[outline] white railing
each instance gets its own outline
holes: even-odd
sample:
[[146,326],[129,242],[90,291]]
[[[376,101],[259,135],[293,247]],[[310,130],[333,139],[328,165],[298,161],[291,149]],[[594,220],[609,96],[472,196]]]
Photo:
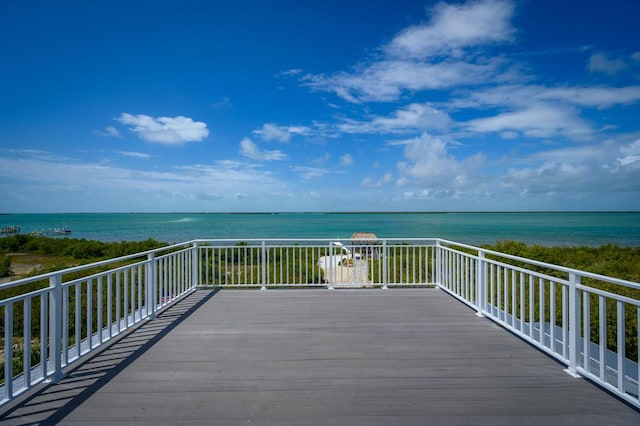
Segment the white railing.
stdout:
[[[180,244],[172,246],[14,281],[0,286],[3,298],[0,302],[1,345],[3,365],[0,389],[0,406],[39,383],[48,380],[55,382],[62,378],[64,368],[143,320],[154,316],[157,311],[185,295],[197,287],[193,274],[193,244]],[[9,297],[3,296],[11,293],[16,294]]]
[[565,364],[569,373],[589,378],[635,406],[640,408],[638,377],[638,320],[640,316],[640,284],[561,267],[440,239],[385,239],[356,241],[317,239],[196,240],[159,249],[16,281],[0,286],[0,324],[3,328],[1,343],[4,378],[11,377],[0,385],[0,406],[44,380],[58,381],[69,365],[141,321],[155,316],[156,312],[200,287],[231,288],[321,287],[330,289],[370,287],[437,286],[476,310],[477,315],[489,318]]
[[201,285],[225,288],[252,287],[326,287],[331,289],[342,287],[379,287],[435,285],[433,273],[435,262],[436,239],[397,239],[346,241],[319,239],[277,239],[267,240],[252,239],[243,241],[233,240],[197,240],[199,256],[202,260],[199,264],[199,281]]
[[640,317],[640,284],[531,260],[439,239],[436,278],[440,287],[476,310],[478,315],[488,317],[518,336],[552,356],[567,366],[566,370],[570,375],[587,377],[635,406],[640,407],[639,393],[640,335],[638,324]]

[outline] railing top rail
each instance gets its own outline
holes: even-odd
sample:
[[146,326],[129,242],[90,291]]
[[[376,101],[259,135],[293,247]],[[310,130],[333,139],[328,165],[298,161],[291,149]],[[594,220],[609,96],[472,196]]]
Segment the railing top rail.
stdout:
[[133,259],[177,248],[186,246],[193,243],[193,241],[178,243],[163,247],[146,251],[105,260],[63,269],[56,271],[24,278],[6,283],[0,285],[0,290],[4,290],[13,287],[31,283],[42,280],[44,280],[57,275],[63,275],[102,266]]
[[394,242],[417,241],[434,243],[439,239],[434,237],[428,238],[387,238],[383,237],[371,238],[359,238],[353,239],[349,237],[342,238],[338,237],[333,238],[253,238],[213,239],[197,239],[192,242],[202,243],[217,242],[223,243],[244,242],[250,243],[273,242],[280,242],[284,243],[289,242],[306,242],[323,243],[347,241],[352,241],[363,242],[367,241],[376,242],[389,241]]
[[478,253],[490,254],[504,258],[529,264],[555,270],[569,274],[574,274],[583,277],[607,282],[640,290],[640,283],[636,283],[631,281],[616,278],[562,266],[534,260],[491,250],[485,249],[479,247],[447,240],[443,239],[436,239],[441,243],[478,251]]

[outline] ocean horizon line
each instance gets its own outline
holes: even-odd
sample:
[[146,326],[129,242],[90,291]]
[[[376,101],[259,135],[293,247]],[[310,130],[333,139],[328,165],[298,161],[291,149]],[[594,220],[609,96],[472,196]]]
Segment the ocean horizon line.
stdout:
[[73,214],[82,215],[109,214],[119,215],[130,214],[150,215],[153,214],[181,214],[204,215],[268,215],[291,214],[317,214],[338,215],[343,214],[347,215],[404,214],[498,214],[502,213],[509,214],[537,214],[588,213],[592,214],[597,213],[630,213],[635,214],[640,213],[640,210],[476,210],[421,211],[399,211],[396,210],[392,211],[255,211],[257,212],[229,211],[212,212],[204,211],[165,211],[161,212],[147,211],[130,211],[112,212],[96,211],[92,212],[88,211],[82,212],[14,212],[0,213],[0,216],[21,215],[69,215]]

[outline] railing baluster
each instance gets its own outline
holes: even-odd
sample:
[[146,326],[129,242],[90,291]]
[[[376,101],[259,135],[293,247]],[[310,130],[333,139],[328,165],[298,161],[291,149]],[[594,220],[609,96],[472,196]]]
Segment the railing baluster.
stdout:
[[625,343],[625,339],[626,335],[625,330],[625,310],[623,301],[618,300],[616,304],[617,324],[616,332],[617,340],[616,344],[617,350],[617,385],[618,391],[624,393],[624,382],[625,374],[624,361],[626,352]]
[[90,351],[93,347],[92,343],[93,327],[92,319],[93,315],[92,298],[92,278],[87,281],[87,315],[86,322],[87,334],[88,350]]
[[520,287],[520,318],[519,325],[520,327],[519,331],[524,334],[525,332],[525,307],[526,303],[525,291],[526,281],[524,272],[520,272],[519,289]]
[[607,344],[606,334],[607,332],[606,309],[605,299],[602,295],[598,295],[599,325],[599,377],[601,382],[606,383],[605,378],[605,351]]
[[592,373],[591,368],[591,358],[590,351],[591,335],[590,331],[591,329],[590,306],[590,296],[588,292],[584,291],[582,299],[583,299],[583,366],[584,370],[588,373]]
[[98,343],[101,344],[103,343],[103,332],[102,334],[103,326],[103,322],[102,313],[103,309],[102,290],[103,279],[101,275],[97,279],[97,323]]
[[31,317],[32,301],[31,297],[25,298],[23,309],[24,326],[23,337],[23,351],[24,359],[23,363],[24,365],[23,372],[25,383],[25,387],[27,388],[31,387],[31,364],[32,342],[32,321]]
[[107,312],[106,310],[107,315],[108,337],[110,340],[113,336],[113,324],[112,311],[113,307],[112,296],[113,287],[112,278],[112,274],[107,274],[107,288],[106,292],[107,296]]
[[48,323],[47,319],[48,315],[48,304],[49,292],[41,294],[40,300],[40,358],[41,374],[42,378],[46,378],[48,375],[48,368],[47,364],[48,354],[47,348],[48,332]]
[[[69,321],[69,287],[64,287],[62,290],[63,305],[62,306],[62,342],[63,356],[62,361],[63,365],[69,364]],[[27,358],[25,354],[25,362]]]
[[555,353],[555,323],[556,315],[555,310],[556,306],[555,287],[555,282],[551,280],[549,284],[550,286],[550,294],[549,313],[550,319],[549,317],[550,329],[550,350]]
[[539,294],[540,298],[539,303],[540,303],[539,310],[539,319],[540,335],[540,339],[539,343],[544,347],[546,347],[546,335],[545,331],[546,309],[546,294],[545,290],[546,280],[540,278],[540,285]]
[[6,399],[12,399],[13,395],[13,303],[11,302],[4,305],[4,363],[5,391]]

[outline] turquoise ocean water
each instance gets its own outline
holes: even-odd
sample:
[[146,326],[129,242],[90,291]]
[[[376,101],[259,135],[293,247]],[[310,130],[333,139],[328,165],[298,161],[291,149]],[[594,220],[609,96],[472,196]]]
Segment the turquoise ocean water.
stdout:
[[570,213],[403,213],[396,214],[376,213],[331,214],[319,213],[237,214],[153,213],[91,214],[16,214],[0,215],[0,227],[20,226],[23,234],[34,230],[45,231],[55,228],[69,227],[73,231],[70,237],[110,241],[154,239],[165,242],[179,242],[199,238],[318,238],[347,239],[356,231],[373,232],[379,237],[398,238],[438,237],[475,245],[488,244],[507,239],[550,246],[586,245],[593,246],[610,243],[625,246],[640,246],[640,212]]

